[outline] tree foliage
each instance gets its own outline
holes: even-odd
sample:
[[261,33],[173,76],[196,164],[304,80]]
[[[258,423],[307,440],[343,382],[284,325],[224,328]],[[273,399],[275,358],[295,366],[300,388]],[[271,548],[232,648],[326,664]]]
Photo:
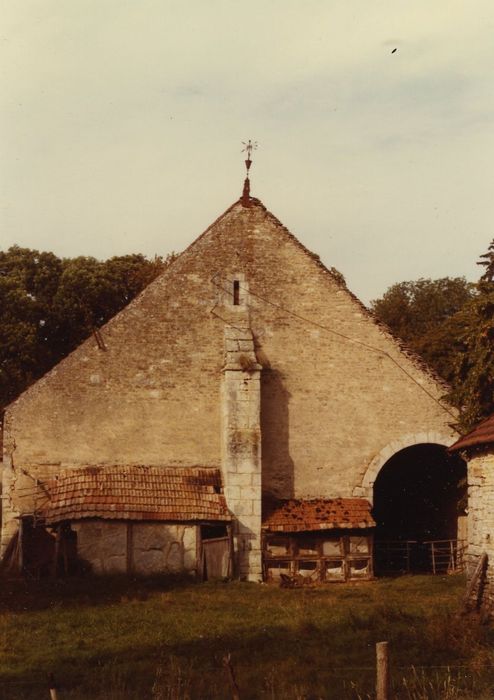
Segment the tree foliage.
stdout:
[[470,303],[465,306],[462,312],[462,324],[459,339],[462,344],[463,352],[456,354],[450,399],[460,408],[461,414],[460,428],[467,431],[478,421],[494,413],[494,241],[490,245],[487,253],[482,255],[479,264],[485,266],[486,269],[476,286],[476,292]]
[[124,307],[174,259],[173,254],[166,258],[156,257],[150,261],[140,254],[114,257],[102,262],[90,257],[61,259],[51,253],[13,246],[5,252],[0,252],[0,409],[15,399],[17,395],[54,365],[94,331]]
[[382,298],[371,302],[371,308],[378,318],[382,321],[413,350],[423,357],[430,366],[444,379],[451,380],[453,374],[456,355],[462,350],[463,342],[460,338],[463,319],[460,312],[475,295],[475,285],[469,283],[463,278],[451,278],[447,277],[435,280],[423,279],[399,283],[390,287]]
[[480,256],[481,260],[477,264],[485,267],[486,268],[483,274],[480,279],[481,284],[483,282],[490,283],[494,282],[494,238],[490,244],[486,253]]
[[421,280],[393,285],[382,298],[372,302],[372,308],[378,317],[383,321],[445,379],[450,383],[451,390],[446,398],[461,411],[458,427],[462,432],[468,431],[477,422],[494,412],[494,239],[485,254],[481,255],[478,263],[486,269],[476,284],[469,284],[462,278],[445,278],[438,280]]

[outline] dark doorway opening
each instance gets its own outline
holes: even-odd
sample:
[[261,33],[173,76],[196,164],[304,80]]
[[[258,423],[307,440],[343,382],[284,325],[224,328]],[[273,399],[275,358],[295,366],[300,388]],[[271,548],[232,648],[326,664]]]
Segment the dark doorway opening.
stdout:
[[201,525],[201,537],[203,541],[211,539],[224,538],[228,536],[228,531],[226,525]]
[[401,450],[389,459],[381,470],[374,484],[374,502],[373,513],[376,525],[375,569],[378,574],[409,572],[428,572],[441,573],[456,568],[461,546],[461,523],[466,509],[466,465],[462,459],[448,454],[445,447],[434,444],[420,444]]

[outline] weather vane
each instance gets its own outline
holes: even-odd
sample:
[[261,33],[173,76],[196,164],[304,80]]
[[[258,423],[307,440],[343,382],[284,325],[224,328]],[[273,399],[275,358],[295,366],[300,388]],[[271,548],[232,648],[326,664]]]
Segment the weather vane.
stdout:
[[248,207],[251,206],[250,194],[250,190],[249,171],[252,163],[251,156],[252,152],[257,149],[258,145],[256,141],[252,142],[249,138],[248,142],[242,142],[243,146],[242,152],[245,152],[247,155],[247,159],[245,160],[246,170],[246,177],[244,183],[242,196],[241,201],[244,207]]
[[252,152],[258,148],[258,143],[254,141],[253,143],[249,138],[248,142],[242,142],[243,146],[242,152],[246,152],[247,158],[245,162],[247,173],[248,178],[250,168],[252,163],[251,156]]

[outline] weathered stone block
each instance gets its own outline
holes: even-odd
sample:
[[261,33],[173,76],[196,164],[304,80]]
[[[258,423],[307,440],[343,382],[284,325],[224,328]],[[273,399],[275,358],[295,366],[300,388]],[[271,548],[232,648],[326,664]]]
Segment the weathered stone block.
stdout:
[[241,500],[247,500],[255,502],[259,501],[259,487],[247,486],[241,486],[240,489],[240,496],[239,496]]
[[249,515],[253,514],[253,505],[252,501],[233,501],[229,504],[231,510],[237,517]]

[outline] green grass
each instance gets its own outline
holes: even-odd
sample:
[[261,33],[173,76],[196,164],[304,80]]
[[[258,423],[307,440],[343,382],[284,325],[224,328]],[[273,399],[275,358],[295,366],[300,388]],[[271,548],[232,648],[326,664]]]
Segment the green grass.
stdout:
[[404,699],[493,697],[494,654],[491,650],[492,629],[458,613],[465,584],[462,577],[422,577],[418,576],[309,589],[286,590],[264,585],[234,583],[198,584],[176,581],[129,581],[114,579],[46,582],[0,582],[0,700],[48,697],[46,674],[54,672],[61,687],[60,700],[80,698],[179,700],[189,698],[204,700],[231,697],[223,657],[229,653],[243,700],[258,698],[274,699],[361,698],[373,697],[375,643],[386,639],[390,644],[395,695]]

